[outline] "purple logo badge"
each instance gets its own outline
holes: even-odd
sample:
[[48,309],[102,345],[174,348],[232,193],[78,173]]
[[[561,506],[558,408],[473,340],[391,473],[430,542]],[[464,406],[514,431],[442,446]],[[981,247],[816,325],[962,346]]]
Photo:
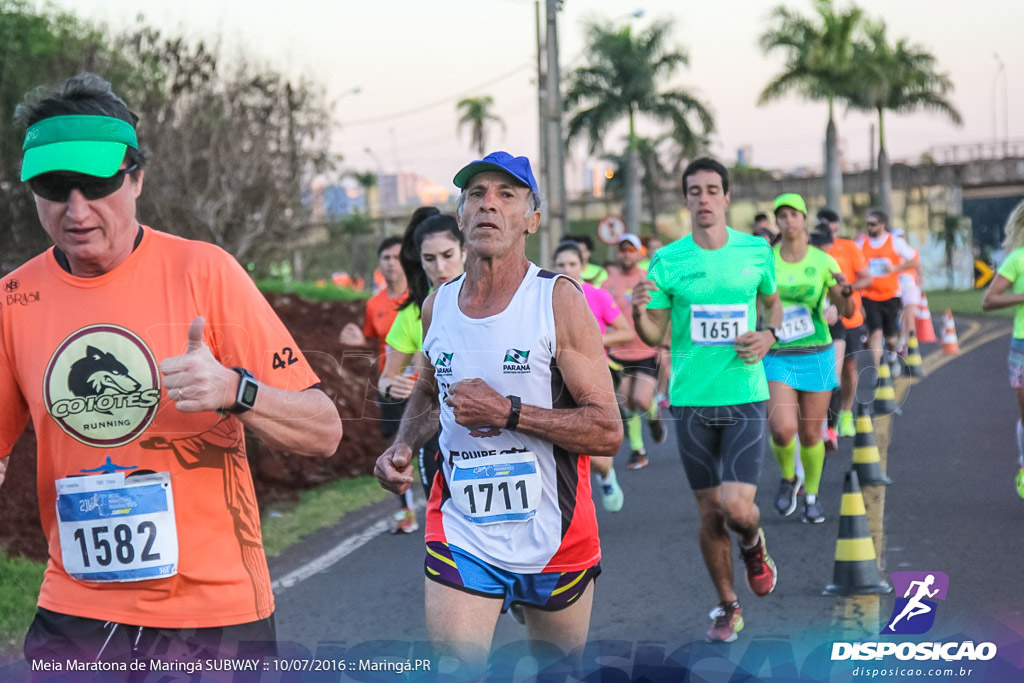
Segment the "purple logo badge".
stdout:
[[937,604],[934,600],[945,600],[950,578],[945,573],[937,571],[918,572],[904,571],[890,574],[896,594],[903,597],[897,597],[888,625],[879,633],[884,634],[899,634],[903,635],[922,634],[928,631],[933,625]]

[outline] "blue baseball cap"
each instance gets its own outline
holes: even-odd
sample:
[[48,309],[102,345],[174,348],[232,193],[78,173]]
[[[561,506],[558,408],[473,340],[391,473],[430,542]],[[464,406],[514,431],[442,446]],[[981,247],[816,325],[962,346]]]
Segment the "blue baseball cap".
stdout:
[[481,160],[473,161],[458,171],[453,180],[455,186],[464,189],[468,184],[472,177],[482,172],[493,171],[503,172],[510,175],[532,190],[535,194],[539,195],[539,189],[528,158],[524,156],[515,157],[505,151],[498,151],[489,154]]

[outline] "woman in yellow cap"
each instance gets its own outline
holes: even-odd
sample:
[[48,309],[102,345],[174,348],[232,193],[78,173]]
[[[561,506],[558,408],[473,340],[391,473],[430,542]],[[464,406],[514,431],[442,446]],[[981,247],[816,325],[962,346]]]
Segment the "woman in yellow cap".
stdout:
[[[803,482],[806,492],[803,522],[817,524],[825,520],[818,494],[825,453],[821,434],[832,391],[838,385],[832,341],[825,313],[830,299],[841,315],[845,315],[852,290],[834,259],[816,247],[810,246],[806,226],[807,208],[800,194],[787,193],[775,198],[774,209],[781,240],[774,248],[777,284],[784,311],[782,326],[774,331],[777,341],[764,360],[770,395],[768,410],[771,448],[782,473],[782,480],[776,503],[779,513],[788,516],[796,510],[798,490]],[[800,456],[804,469],[805,482],[800,481],[795,468],[796,436],[800,439]]]

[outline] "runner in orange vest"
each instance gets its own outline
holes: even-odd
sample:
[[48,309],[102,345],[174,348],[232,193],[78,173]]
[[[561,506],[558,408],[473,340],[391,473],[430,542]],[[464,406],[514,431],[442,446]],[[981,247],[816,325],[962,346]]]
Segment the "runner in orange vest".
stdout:
[[833,407],[832,412],[837,414],[838,421],[836,427],[839,437],[853,437],[856,433],[852,409],[858,383],[857,355],[866,345],[868,332],[864,322],[863,308],[860,292],[872,283],[867,261],[862,251],[855,241],[839,237],[840,217],[836,212],[826,208],[818,211],[817,218],[827,225],[832,242],[830,247],[823,247],[838,263],[844,276],[850,283],[853,290],[851,314],[840,319],[830,327],[836,354],[840,383],[838,408]]
[[919,259],[902,237],[897,237],[887,232],[888,215],[880,209],[870,209],[866,216],[867,237],[862,244],[862,251],[867,259],[872,281],[871,285],[863,291],[864,312],[869,332],[869,343],[875,365],[882,361],[883,337],[887,354],[886,361],[893,365],[893,377],[900,375],[896,351],[896,345],[902,304],[899,277],[901,272],[910,271],[918,267]]

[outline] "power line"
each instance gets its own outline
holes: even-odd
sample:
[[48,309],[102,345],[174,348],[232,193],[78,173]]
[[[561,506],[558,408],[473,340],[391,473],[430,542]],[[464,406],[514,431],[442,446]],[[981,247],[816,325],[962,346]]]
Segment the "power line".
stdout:
[[469,95],[476,92],[481,88],[488,86],[510,77],[525,69],[535,67],[531,61],[489,80],[471,87],[457,94],[451,95],[436,101],[411,109],[377,117],[347,122],[341,122],[341,126],[348,127],[385,122],[413,115]]

